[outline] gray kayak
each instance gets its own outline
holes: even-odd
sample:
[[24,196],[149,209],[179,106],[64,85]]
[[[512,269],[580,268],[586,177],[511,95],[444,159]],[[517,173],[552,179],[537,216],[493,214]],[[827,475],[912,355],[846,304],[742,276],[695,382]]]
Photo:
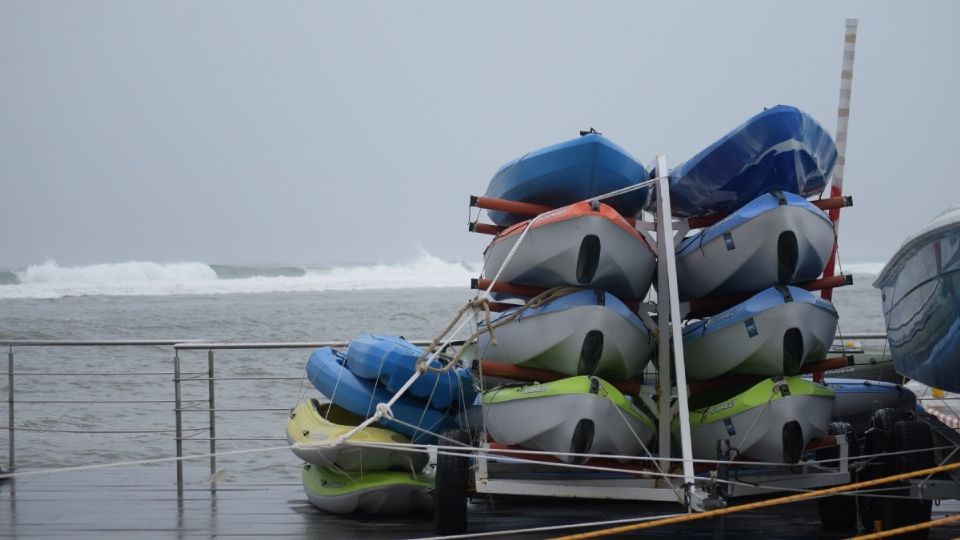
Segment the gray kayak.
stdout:
[[595,375],[613,380],[628,380],[641,374],[655,348],[655,341],[651,333],[639,318],[622,302],[611,294],[592,290],[583,290],[557,298],[539,307],[526,309],[518,317],[511,319],[519,308],[506,311],[493,321],[496,343],[491,341],[489,333],[480,335],[476,348],[478,357],[532,368],[544,369],[567,375]]
[[729,373],[767,376],[796,375],[803,364],[823,360],[834,339],[839,316],[832,304],[803,289],[791,286],[772,287],[721,313],[685,326],[683,330],[684,355],[687,374],[694,380],[705,380]]
[[915,411],[917,403],[916,395],[909,389],[902,385],[879,381],[838,378],[827,378],[823,381],[837,394],[832,414],[834,420],[849,423],[856,433],[865,432],[870,426],[870,421],[875,411],[884,408],[893,408],[908,411]]
[[757,291],[778,284],[787,284],[816,279],[823,271],[834,242],[834,227],[827,214],[799,196],[789,193],[769,193],[759,197],[718,223],[684,240],[677,249],[677,267],[678,289],[681,299],[699,298],[715,294]]
[[[766,379],[738,394],[730,395],[740,388],[728,388],[692,398],[690,416],[693,455],[694,459],[713,460],[718,459],[718,441],[727,440],[732,450],[731,457],[735,459],[779,463],[796,463],[800,458],[803,450],[810,441],[828,435],[834,401],[834,391],[826,386],[798,377],[786,377],[778,380]],[[675,418],[672,426],[675,439],[679,439],[679,421]],[[705,400],[710,405],[702,405]]]
[[322,510],[336,514],[401,515],[412,513],[430,512],[433,506],[432,494],[435,482],[431,475],[416,475],[409,472],[389,471],[374,471],[350,473],[340,473],[322,466],[305,464],[302,473],[302,480],[305,492],[311,504]]
[[581,456],[561,454],[604,454],[614,456],[642,456],[644,446],[649,444],[655,432],[653,421],[612,385],[596,377],[578,376],[549,383],[489,390],[483,397],[482,420],[487,432],[496,442],[559,454],[556,458],[569,463],[579,463],[586,460]]
[[[641,235],[612,208],[603,204],[578,203],[553,211],[535,221],[515,254],[500,274],[499,281],[523,285],[548,288],[561,285],[579,286],[604,289],[626,300],[643,298],[648,291],[656,265],[654,254]],[[523,222],[504,231],[495,238],[485,251],[483,278],[494,278],[519,239],[528,222]]]

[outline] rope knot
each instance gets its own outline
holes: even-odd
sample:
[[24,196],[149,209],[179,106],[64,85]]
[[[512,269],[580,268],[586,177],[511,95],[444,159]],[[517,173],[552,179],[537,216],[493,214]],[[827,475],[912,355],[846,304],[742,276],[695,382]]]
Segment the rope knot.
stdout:
[[387,403],[379,403],[376,407],[376,413],[380,419],[381,418],[388,420],[394,420],[394,415],[392,410]]

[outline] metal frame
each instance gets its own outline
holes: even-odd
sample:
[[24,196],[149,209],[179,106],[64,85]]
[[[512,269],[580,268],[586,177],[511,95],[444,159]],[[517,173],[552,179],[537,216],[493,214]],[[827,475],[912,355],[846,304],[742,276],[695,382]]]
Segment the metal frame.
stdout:
[[[682,486],[669,477],[649,478],[617,478],[580,471],[573,475],[556,474],[555,468],[549,478],[530,479],[521,473],[536,471],[543,466],[513,462],[508,458],[491,462],[487,451],[480,453],[474,468],[474,489],[479,494],[678,502],[691,511],[704,511],[712,478],[695,476],[694,470],[685,365],[680,324],[681,316],[677,285],[675,244],[688,228],[685,220],[674,223],[671,209],[666,155],[657,155],[653,169],[656,182],[657,206],[655,215],[656,239],[650,237],[648,224],[638,221],[637,229],[656,247],[658,254],[658,358],[657,413],[659,421],[659,455],[665,457],[671,456],[672,430],[672,416],[676,408],[680,421],[680,437],[683,478]],[[849,482],[848,460],[849,452],[845,440],[838,440],[840,455],[838,470],[814,470],[800,463],[795,470],[755,471],[750,478],[758,487],[736,485],[726,488],[727,497],[771,494],[779,489],[787,490],[833,486]],[[672,461],[664,459],[659,468],[669,472]],[[877,335],[856,334],[848,337],[873,338]],[[675,370],[676,385],[671,385],[671,369]],[[673,351],[674,362],[671,367],[671,340],[676,346]],[[740,474],[750,474],[748,469],[743,469]],[[490,447],[483,442],[484,451]]]

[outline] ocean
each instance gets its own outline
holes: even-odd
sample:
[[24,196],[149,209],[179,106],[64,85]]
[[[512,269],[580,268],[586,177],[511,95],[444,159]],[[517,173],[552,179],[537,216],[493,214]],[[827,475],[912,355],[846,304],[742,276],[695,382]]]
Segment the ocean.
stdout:
[[[0,340],[198,340],[224,342],[276,342],[346,340],[365,332],[401,335],[411,339],[433,338],[464,303],[476,294],[467,285],[481,270],[478,262],[448,261],[423,253],[417,259],[400,263],[312,268],[283,265],[222,266],[193,262],[166,264],[143,262],[66,267],[50,262],[27,268],[7,270],[0,288]],[[17,466],[24,469],[161,458],[174,455],[173,352],[172,347],[19,347],[15,349]],[[286,411],[305,396],[318,394],[302,379],[309,349],[216,351],[216,389],[218,451],[284,445]],[[840,315],[840,333],[883,332],[879,293],[870,286],[883,263],[845,264],[844,271],[854,275],[854,285],[835,290],[834,300]],[[183,382],[184,402],[184,411],[185,454],[206,452],[207,351],[183,351],[183,370],[199,380]],[[219,481],[299,482],[299,462],[288,450],[222,457],[218,463]],[[203,483],[207,479],[206,460],[190,464],[186,481]],[[0,458],[5,458],[7,430],[0,431]],[[2,377],[0,395],[6,395],[6,377]],[[6,419],[6,400],[0,415]]]

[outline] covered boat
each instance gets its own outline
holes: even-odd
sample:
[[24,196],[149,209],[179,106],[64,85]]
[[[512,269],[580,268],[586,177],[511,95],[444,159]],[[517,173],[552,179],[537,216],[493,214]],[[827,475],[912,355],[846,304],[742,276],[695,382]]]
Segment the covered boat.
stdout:
[[960,207],[954,207],[937,217],[927,226],[908,238],[883,269],[874,284],[881,292],[888,339],[896,369],[899,373],[928,385],[953,392],[960,392]]
[[[372,416],[376,411],[379,404],[388,402],[393,396],[387,389],[373,381],[358,377],[349,370],[349,364],[346,355],[329,347],[323,347],[314,351],[307,363],[306,370],[309,381],[322,393],[336,404],[350,412],[365,418]],[[426,401],[404,394],[391,408],[395,421],[385,417],[379,420],[379,424],[409,437],[413,443],[429,444],[435,441],[437,434],[456,425],[456,411],[442,411],[429,406]]]
[[761,112],[670,172],[671,207],[674,215],[684,217],[731,213],[762,194],[778,190],[808,197],[821,193],[830,177],[838,155],[836,144],[826,130],[810,116],[794,107],[780,105]]
[[899,384],[904,382],[904,377],[895,371],[892,357],[887,346],[876,346],[864,347],[863,343],[855,340],[847,340],[840,342],[835,342],[828,352],[828,356],[839,355],[851,357],[853,361],[847,366],[825,371],[824,375],[828,377],[848,379],[864,379],[874,381],[881,381]]
[[823,360],[834,338],[837,326],[838,315],[833,305],[808,291],[797,287],[779,285],[765,290],[723,312],[687,325],[683,329],[684,356],[687,374],[694,380],[706,380],[728,373],[770,376],[797,374],[804,363]]
[[[537,204],[558,208],[640,183],[648,179],[646,168],[619,146],[592,130],[574,139],[531,152],[502,166],[495,174],[488,185],[486,195],[490,197]],[[637,215],[647,200],[648,188],[640,188],[605,201],[622,214],[629,217]],[[523,221],[527,217],[496,211],[488,211],[491,220],[498,225],[507,226]]]
[[[828,435],[834,401],[834,391],[828,387],[799,377],[766,379],[752,386],[735,385],[698,394],[690,398],[690,419],[693,455],[695,459],[718,460],[718,441],[729,440],[733,459],[795,464],[800,458],[803,450],[811,440]],[[674,436],[679,438],[679,420],[675,417],[672,426]]]
[[595,375],[615,380],[627,380],[641,374],[655,347],[653,335],[640,319],[622,302],[612,294],[597,290],[582,290],[553,299],[538,307],[514,308],[504,312],[492,321],[496,342],[491,341],[489,333],[484,333],[478,338],[477,353],[479,358],[552,371],[566,375]]
[[[294,454],[307,463],[324,466],[335,466],[344,471],[379,470],[395,469],[409,472],[422,470],[428,461],[428,456],[425,452],[405,451],[399,448],[379,448],[348,445],[326,446],[317,443],[335,439],[348,433],[365,419],[332,403],[312,398],[302,403],[291,412],[286,428],[287,440]],[[350,437],[348,441],[358,442],[404,444],[411,442],[408,437],[381,427],[369,426]]]
[[636,406],[618,390],[607,382],[597,377],[578,376],[548,383],[495,389],[486,392],[483,397],[482,416],[487,432],[496,442],[554,453],[558,459],[571,463],[584,462],[584,457],[564,454],[605,454],[615,456],[639,456],[655,434],[655,427],[650,417]]
[[309,464],[303,466],[302,476],[303,486],[310,502],[319,509],[335,514],[398,515],[431,511],[433,506],[432,496],[433,480],[429,475],[395,471],[368,471],[351,474],[335,472],[325,467]]
[[530,222],[526,221],[505,230],[495,237],[484,253],[484,278],[492,278],[500,272],[499,281],[547,288],[560,285],[580,286],[604,289],[623,299],[640,299],[644,297],[650,285],[656,265],[654,253],[636,229],[611,207],[605,204],[584,202],[570,205],[541,216],[532,222],[522,244],[504,268],[504,262]]
[[[424,353],[423,349],[400,337],[371,334],[365,334],[352,339],[347,352],[349,369],[356,375],[363,378],[377,381],[392,392],[398,391],[409,379],[417,369],[417,362]],[[414,396],[426,399],[432,408],[445,409],[459,403],[472,404],[477,394],[473,386],[473,379],[468,368],[459,367],[443,372],[426,371],[409,387],[409,392]],[[438,368],[446,364],[447,360],[439,357],[431,364]]]
[[824,383],[836,392],[836,399],[832,414],[834,420],[849,423],[856,433],[862,433],[870,427],[870,421],[874,411],[885,408],[892,408],[908,411],[915,411],[917,403],[916,395],[909,389],[902,385],[885,382],[859,379],[831,378],[824,379]]
[[834,226],[827,214],[800,196],[778,191],[760,196],[719,222],[685,239],[677,249],[677,269],[678,291],[681,299],[700,298],[707,295],[758,291],[777,284],[788,284],[816,279],[822,272],[830,255],[834,241]]

